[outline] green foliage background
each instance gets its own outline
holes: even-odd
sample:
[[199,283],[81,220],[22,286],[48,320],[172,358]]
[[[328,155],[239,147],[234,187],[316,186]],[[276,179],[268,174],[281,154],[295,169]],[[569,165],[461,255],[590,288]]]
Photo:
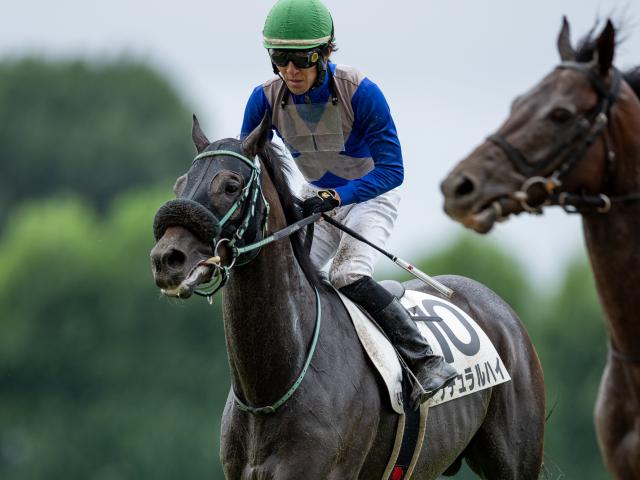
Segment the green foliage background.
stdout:
[[[220,308],[197,300],[181,303],[161,298],[152,281],[148,257],[152,245],[151,222],[156,208],[170,196],[170,186],[192,156],[189,138],[190,116],[178,94],[162,76],[148,67],[127,60],[110,64],[25,60],[0,62],[0,328],[0,478],[10,480],[69,479],[222,479],[218,458],[220,419],[229,384]],[[528,328],[544,365],[549,407],[556,406],[546,426],[546,479],[607,479],[597,448],[591,414],[606,353],[605,333],[590,271],[583,257],[570,262],[560,288],[552,295],[539,291],[512,257],[485,238],[464,234],[441,251],[429,253],[418,263],[427,272],[464,274],[490,286],[513,306]]]

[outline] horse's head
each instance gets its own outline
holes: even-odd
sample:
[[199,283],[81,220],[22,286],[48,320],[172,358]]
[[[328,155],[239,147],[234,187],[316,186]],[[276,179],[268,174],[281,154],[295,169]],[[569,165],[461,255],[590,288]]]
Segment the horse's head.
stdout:
[[[177,198],[166,203],[156,213],[154,224],[154,235],[157,242],[151,252],[152,269],[155,281],[165,295],[187,298],[202,284],[210,280],[216,265],[231,265],[236,262],[247,262],[254,255],[253,251],[238,257],[236,249],[261,239],[264,232],[269,211],[269,207],[262,193],[261,165],[258,157],[269,138],[270,120],[267,116],[257,128],[242,142],[235,139],[225,139],[210,143],[202,131],[194,115],[192,131],[192,137],[198,153],[187,173],[177,179],[174,189]],[[221,257],[220,262],[211,260],[216,256]]]
[[[499,130],[456,166],[440,186],[445,198],[444,209],[449,216],[480,233],[487,233],[496,221],[524,211],[539,212],[544,204],[564,204],[567,194],[596,194],[601,192],[609,174],[612,161],[609,134],[606,130],[610,110],[617,98],[622,84],[621,75],[612,65],[615,43],[615,32],[610,20],[596,39],[587,38],[576,52],[572,46],[569,37],[569,26],[565,18],[557,43],[562,62],[536,86],[513,102],[510,116]],[[597,207],[607,207],[605,198]]]

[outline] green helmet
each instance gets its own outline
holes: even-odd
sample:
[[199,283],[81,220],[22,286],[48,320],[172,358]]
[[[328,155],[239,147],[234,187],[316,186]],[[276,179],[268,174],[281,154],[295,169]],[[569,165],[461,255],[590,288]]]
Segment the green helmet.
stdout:
[[318,0],[278,0],[269,12],[263,29],[264,47],[268,49],[311,49],[329,43],[333,38],[333,21],[328,9]]

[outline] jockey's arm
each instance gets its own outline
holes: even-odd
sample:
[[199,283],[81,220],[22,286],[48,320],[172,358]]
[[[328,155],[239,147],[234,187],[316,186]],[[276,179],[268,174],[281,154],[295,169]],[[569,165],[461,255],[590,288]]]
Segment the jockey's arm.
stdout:
[[354,122],[353,129],[361,134],[364,138],[374,163],[374,169],[362,177],[350,181],[346,184],[335,189],[339,195],[343,205],[362,202],[380,195],[402,184],[404,176],[402,153],[395,125],[392,118],[389,107],[383,94],[376,84],[365,78],[359,86],[352,99],[352,104],[354,112]]

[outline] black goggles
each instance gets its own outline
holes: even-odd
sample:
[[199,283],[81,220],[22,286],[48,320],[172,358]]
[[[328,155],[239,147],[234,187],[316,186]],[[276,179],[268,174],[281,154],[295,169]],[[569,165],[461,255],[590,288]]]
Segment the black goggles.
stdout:
[[272,62],[279,67],[286,67],[291,61],[298,68],[309,68],[317,64],[320,58],[320,53],[317,49],[311,50],[285,50],[269,49],[269,54]]

